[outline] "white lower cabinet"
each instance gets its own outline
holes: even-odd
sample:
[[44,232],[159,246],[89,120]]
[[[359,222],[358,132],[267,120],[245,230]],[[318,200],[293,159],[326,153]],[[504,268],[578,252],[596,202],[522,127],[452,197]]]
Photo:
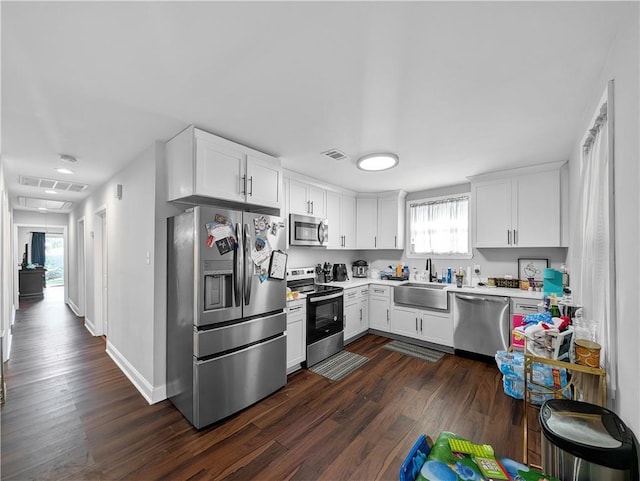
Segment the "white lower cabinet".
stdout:
[[453,321],[450,312],[443,312],[421,309],[405,306],[394,305],[391,321],[391,332],[401,335],[450,347],[453,347]]
[[361,287],[356,287],[344,290],[344,339],[346,343],[351,340],[356,336],[364,332],[368,329],[368,285]]
[[299,368],[301,363],[306,360],[306,298],[287,302],[287,329],[286,333],[287,347],[287,373],[291,372]]
[[369,288],[369,314],[368,318],[369,322],[369,328],[385,332],[390,332],[391,308],[391,287],[387,286],[372,284]]

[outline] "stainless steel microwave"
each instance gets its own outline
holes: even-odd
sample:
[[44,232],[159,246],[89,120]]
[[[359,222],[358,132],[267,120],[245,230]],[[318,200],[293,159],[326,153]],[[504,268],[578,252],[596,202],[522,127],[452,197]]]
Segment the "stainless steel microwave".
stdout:
[[291,246],[310,246],[325,247],[328,239],[328,220],[310,216],[306,216],[294,214],[290,214],[289,233]]

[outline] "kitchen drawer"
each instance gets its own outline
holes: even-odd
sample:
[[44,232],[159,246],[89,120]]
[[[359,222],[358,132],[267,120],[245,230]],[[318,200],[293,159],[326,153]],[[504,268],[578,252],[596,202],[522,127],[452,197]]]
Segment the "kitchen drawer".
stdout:
[[345,289],[343,293],[344,299],[346,301],[350,300],[354,300],[358,298],[360,294],[359,291],[361,290],[358,288],[352,288],[348,289]]
[[381,296],[389,297],[391,292],[391,286],[383,285],[371,284],[369,287],[369,291],[370,295]]

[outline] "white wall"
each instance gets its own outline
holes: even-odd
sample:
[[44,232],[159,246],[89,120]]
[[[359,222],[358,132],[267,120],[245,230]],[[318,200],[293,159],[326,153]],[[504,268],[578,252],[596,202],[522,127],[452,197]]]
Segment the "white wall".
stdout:
[[155,271],[154,282],[155,286],[154,293],[154,372],[153,385],[157,387],[158,397],[154,400],[158,401],[166,397],[165,391],[166,377],[166,341],[167,265],[167,218],[183,212],[188,206],[177,206],[166,202],[166,173],[164,157],[164,142],[156,142],[156,199],[155,222]]
[[[640,244],[639,225],[640,200],[639,189],[640,181],[638,132],[640,132],[639,112],[640,96],[639,52],[640,36],[638,24],[639,6],[638,2],[629,2],[626,6],[629,10],[626,25],[620,28],[599,78],[594,83],[591,97],[585,101],[585,110],[583,120],[576,134],[576,143],[570,161],[572,185],[571,192],[572,212],[576,212],[578,200],[577,184],[579,177],[581,141],[608,81],[614,79],[614,103],[615,227],[617,310],[618,329],[617,342],[618,367],[617,394],[613,407],[625,423],[629,424],[636,434],[640,434],[640,361],[640,325],[638,318],[640,303],[638,292],[638,273],[640,269],[639,248]],[[582,230],[575,224],[571,230],[575,236]],[[576,261],[572,267],[575,272],[580,269],[580,264]],[[572,244],[581,239],[571,239]]]
[[4,334],[2,340],[2,363],[10,356],[11,334],[10,330],[15,320],[14,287],[14,269],[14,260],[12,254],[12,213],[10,209],[8,194],[6,188],[2,158],[0,158],[0,329]]
[[[78,302],[77,241],[77,221],[84,218],[86,234],[86,316],[88,325],[96,318],[94,296],[96,285],[94,281],[94,249],[92,233],[96,231],[96,213],[106,208],[107,224],[108,328],[107,351],[150,403],[164,398],[164,376],[155,373],[164,362],[164,353],[155,346],[157,330],[164,329],[164,323],[156,324],[155,301],[156,277],[155,267],[156,261],[156,165],[158,154],[155,143],[90,196],[86,201],[75,209],[69,217],[70,279],[69,301]],[[122,199],[118,200],[115,196],[116,184],[122,184]]]

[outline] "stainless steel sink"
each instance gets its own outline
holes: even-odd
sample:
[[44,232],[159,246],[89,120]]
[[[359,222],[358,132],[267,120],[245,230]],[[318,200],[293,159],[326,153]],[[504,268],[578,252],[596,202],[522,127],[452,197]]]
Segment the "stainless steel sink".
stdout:
[[448,293],[445,289],[449,285],[436,283],[418,283],[408,282],[394,287],[394,303],[408,305],[423,308],[441,310],[445,311],[449,310]]

